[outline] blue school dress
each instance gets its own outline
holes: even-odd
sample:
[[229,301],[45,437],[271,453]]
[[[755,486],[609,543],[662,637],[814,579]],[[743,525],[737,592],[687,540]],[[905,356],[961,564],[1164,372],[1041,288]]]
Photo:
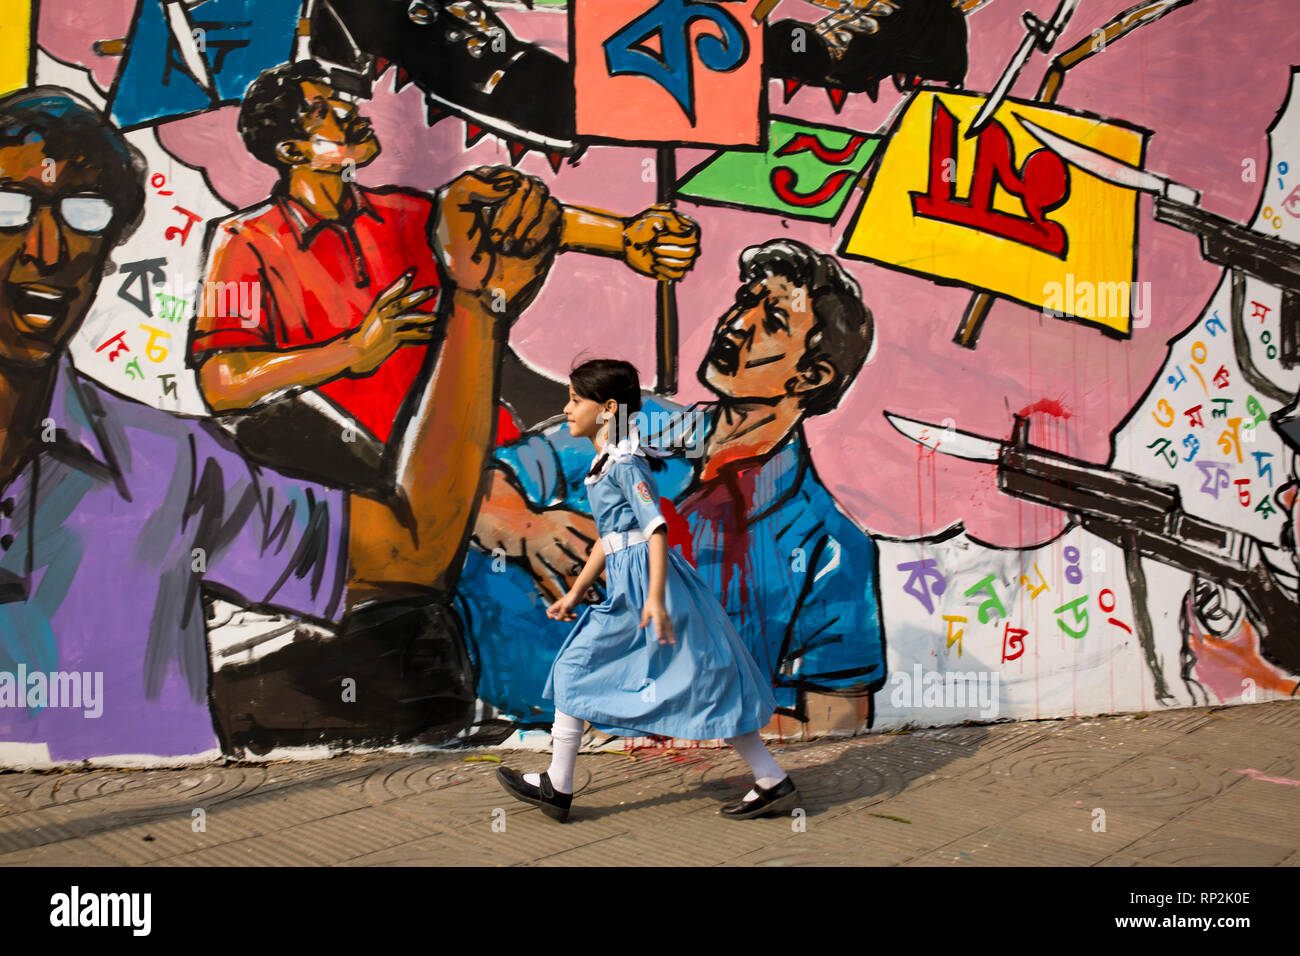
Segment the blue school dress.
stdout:
[[[587,720],[598,728],[624,736],[651,734],[694,740],[736,737],[766,726],[777,706],[769,679],[764,677],[721,604],[690,563],[674,547],[668,547],[664,600],[677,643],[660,645],[653,620],[643,630],[638,626],[649,589],[649,534],[666,523],[658,504],[660,495],[636,431],[613,447],[600,473],[585,479],[592,512],[606,551],[606,602],[584,608],[553,664],[544,692],[558,711]],[[628,531],[641,531],[648,541],[623,545]]]

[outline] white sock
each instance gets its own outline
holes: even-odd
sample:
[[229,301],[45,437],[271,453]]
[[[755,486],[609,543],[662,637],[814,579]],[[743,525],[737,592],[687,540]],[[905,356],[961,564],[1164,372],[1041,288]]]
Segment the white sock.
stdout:
[[[573,774],[585,724],[584,720],[556,711],[551,735],[552,739],[552,761],[547,773],[555,790],[559,793],[570,795],[573,791]],[[540,773],[524,773],[524,780],[534,786],[540,786]]]
[[[780,783],[787,775],[779,766],[766,748],[759,733],[755,731],[738,737],[728,738],[727,742],[737,751],[748,764],[755,777],[756,784],[764,789],[769,789]],[[747,801],[759,798],[756,790],[750,790],[743,799]]]

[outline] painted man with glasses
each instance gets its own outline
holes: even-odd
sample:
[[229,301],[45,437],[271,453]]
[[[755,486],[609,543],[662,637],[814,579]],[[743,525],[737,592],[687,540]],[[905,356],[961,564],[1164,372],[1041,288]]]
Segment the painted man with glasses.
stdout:
[[[494,383],[510,325],[532,299],[557,251],[560,210],[548,196],[530,229],[501,214],[495,225],[523,228],[527,254],[509,255],[481,238],[486,218],[513,194],[470,172],[450,183],[438,211],[440,246],[453,287],[440,360],[402,437],[404,453],[397,481],[403,508],[251,466],[220,428],[123,398],[76,372],[67,349],[87,313],[110,252],[138,225],[145,201],[143,158],[91,106],[66,90],[41,86],[0,99],[0,672],[26,680],[21,700],[0,698],[0,754],[58,761],[124,754],[173,755],[215,754],[220,744],[209,703],[209,664],[200,591],[214,589],[239,603],[284,611],[329,625],[380,597],[450,591],[462,562],[492,440],[497,398]],[[34,691],[54,673],[102,674],[102,713],[92,719],[80,708],[51,707]],[[317,660],[322,678],[336,689],[349,672]],[[492,310],[492,294],[507,301],[504,313]]]

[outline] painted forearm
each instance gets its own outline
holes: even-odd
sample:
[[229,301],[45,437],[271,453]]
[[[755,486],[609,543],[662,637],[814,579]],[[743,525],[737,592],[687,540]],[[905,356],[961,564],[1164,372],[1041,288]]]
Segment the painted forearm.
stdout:
[[508,322],[486,308],[479,297],[458,291],[439,360],[405,436],[399,454],[397,481],[416,520],[417,536],[413,544],[446,542],[453,549],[461,545],[473,516],[486,478],[485,466],[494,442],[497,419],[497,390],[495,380],[508,333]]
[[533,520],[537,513],[530,507],[524,495],[509,478],[506,471],[499,467],[491,467],[488,472],[488,484],[473,528],[473,538],[478,545],[487,550],[502,548],[507,554],[514,555],[519,552],[519,541],[528,539],[533,532]]
[[246,409],[285,392],[319,386],[335,379],[347,372],[355,357],[355,350],[341,337],[316,346],[288,351],[238,351],[216,354],[207,358],[198,370],[198,381],[205,401],[215,413]]
[[400,502],[394,507],[354,497],[353,567],[354,587],[363,590],[373,585],[402,583],[451,591],[486,477],[485,466],[495,436],[497,388],[495,380],[508,333],[509,319],[488,309],[475,294],[457,290],[447,325],[447,332],[436,367],[421,396],[418,409],[400,440],[396,481]]
[[606,213],[574,206],[564,206],[560,251],[574,251],[603,256],[622,257],[624,250],[624,220]]

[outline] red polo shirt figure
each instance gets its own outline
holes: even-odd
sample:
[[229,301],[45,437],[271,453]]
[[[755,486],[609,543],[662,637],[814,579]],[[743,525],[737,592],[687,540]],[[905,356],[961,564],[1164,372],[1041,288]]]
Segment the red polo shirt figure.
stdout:
[[[434,202],[426,195],[402,189],[372,190],[347,183],[336,220],[322,218],[278,186],[270,202],[222,221],[216,228],[207,275],[208,281],[190,352],[199,362],[210,353],[234,350],[277,353],[329,343],[349,344],[374,304],[377,295],[413,269],[412,286],[436,291],[441,286],[436,259],[427,239]],[[350,375],[364,370],[341,348],[338,376],[317,386],[319,391],[347,411],[380,442],[387,442],[396,414],[423,364],[428,346],[412,335],[410,347],[398,347],[365,377]],[[250,316],[231,306],[240,287],[230,283],[248,283],[247,288],[261,291]],[[438,296],[430,295],[411,310],[434,312]],[[395,336],[387,341],[401,345]]]
[[[388,441],[397,415],[423,365],[436,326],[443,282],[435,248],[434,197],[398,186],[371,190],[355,184],[353,173],[380,153],[380,144],[354,103],[332,90],[322,67],[308,60],[266,70],[249,88],[241,107],[239,129],[251,154],[283,174],[268,202],[218,222],[211,228],[205,281],[189,352],[205,399],[215,413],[239,411],[283,394],[313,388],[334,402],[383,444]],[[622,258],[635,271],[655,278],[682,279],[698,254],[698,226],[670,210],[655,207],[628,221],[588,209],[564,208],[560,248]],[[505,167],[478,172],[518,186],[507,205],[524,210],[524,222],[541,212],[539,182]],[[519,434],[506,408],[500,407],[498,442]],[[507,253],[521,240],[492,234]]]

